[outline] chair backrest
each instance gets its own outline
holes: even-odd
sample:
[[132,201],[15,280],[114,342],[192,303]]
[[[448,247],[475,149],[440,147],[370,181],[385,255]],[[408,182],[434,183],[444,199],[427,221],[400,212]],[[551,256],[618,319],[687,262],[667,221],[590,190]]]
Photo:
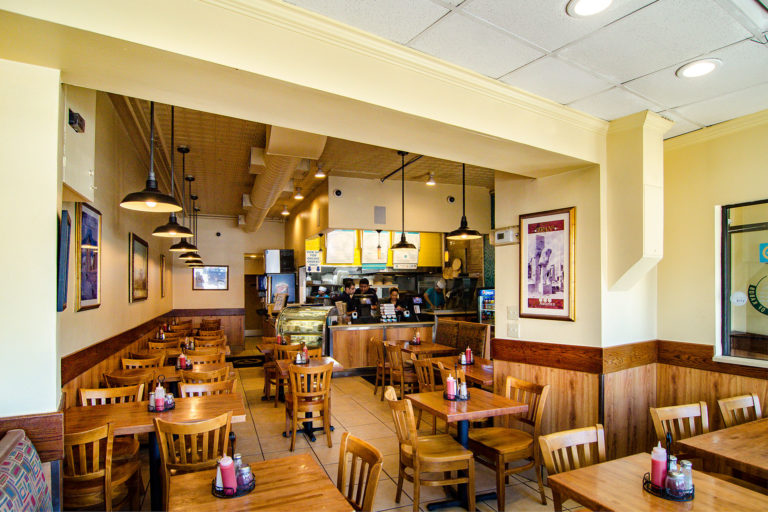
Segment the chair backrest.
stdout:
[[164,349],[162,350],[154,350],[149,354],[130,352],[128,354],[128,359],[141,360],[146,360],[159,359],[158,366],[165,366],[167,358],[166,350]]
[[322,357],[322,348],[320,347],[316,347],[314,348],[308,348],[308,355],[310,359],[317,359],[321,357]]
[[192,364],[202,364],[221,363],[225,363],[225,357],[226,357],[224,353],[219,352],[219,353],[203,355],[188,355],[186,360]]
[[327,401],[330,399],[330,394],[333,362],[321,366],[311,367],[306,367],[295,365],[289,365],[289,380],[294,409],[297,410],[298,403],[310,401],[318,402],[322,400]]
[[235,383],[235,379],[222,380],[224,381],[204,383],[186,383],[182,382],[178,384],[179,392],[179,397],[189,397],[222,394],[230,394],[234,392]]
[[402,400],[398,400],[396,390],[391,386],[387,386],[384,396],[388,403],[392,412],[394,422],[401,450],[404,445],[410,445],[413,453],[414,460],[418,459],[418,435],[415,418],[411,401],[407,399]]
[[296,353],[301,351],[300,345],[276,345],[275,348],[276,359],[295,359]]
[[707,405],[704,401],[698,403],[657,408],[650,408],[650,412],[658,440],[665,446],[667,432],[671,432],[673,442],[709,432]]
[[157,356],[139,359],[135,358],[122,358],[122,366],[124,369],[145,368],[156,368],[162,366],[160,364],[165,357],[164,352],[162,356]]
[[196,356],[215,355],[224,353],[221,348],[217,347],[204,347],[200,348],[196,348],[192,350],[189,349],[185,350],[185,357],[192,356]]
[[402,351],[401,346],[394,344],[384,343],[387,355],[387,359],[389,360],[391,369],[397,371],[402,371],[404,366]]
[[432,360],[428,358],[419,360],[413,353],[412,355],[413,364],[419,385],[419,392],[429,392],[436,391],[436,387],[434,370]]
[[220,338],[224,337],[224,331],[221,329],[214,330],[208,330],[198,331],[196,338]]
[[594,426],[558,432],[539,437],[539,441],[543,459],[549,475],[560,473],[606,461],[606,452],[603,425],[598,424]]
[[385,345],[383,341],[372,338],[369,341],[369,343],[373,348],[375,360],[375,365],[383,367],[386,362]]
[[185,320],[169,326],[169,329],[173,332],[178,332],[187,330],[192,329],[192,320]]
[[162,460],[166,470],[196,471],[216,467],[218,458],[227,454],[231,424],[232,410],[214,418],[197,422],[177,423],[165,421],[159,418],[154,418],[155,430]]
[[87,389],[81,388],[79,391],[80,402],[82,406],[87,406],[141,401],[144,389],[144,383],[130,386],[105,388]]
[[[111,484],[112,477],[113,433],[113,425],[109,423],[88,431],[66,434],[64,436],[64,465],[63,474],[64,488],[67,489],[71,483],[88,486],[89,482],[99,481],[102,487],[101,493],[106,510],[111,510],[112,503]],[[64,492],[64,505],[67,505],[67,492]],[[101,499],[94,499],[94,505],[100,503]]]
[[490,325],[486,324],[480,324],[472,322],[458,322],[458,330],[456,347],[461,350],[465,350],[468,345],[476,356],[485,357],[486,349],[490,342]]
[[462,368],[458,368],[452,369],[445,366],[442,362],[438,362],[438,369],[440,373],[443,386],[445,386],[445,384],[449,375],[453,375],[455,379],[457,379],[460,381],[465,381],[465,370]]
[[457,347],[458,329],[459,327],[457,322],[449,320],[438,319],[434,343]]
[[204,371],[194,371],[182,370],[181,373],[182,382],[187,383],[198,383],[219,382],[227,379],[229,374],[229,368],[226,366],[216,370]]
[[166,331],[165,333],[164,331],[164,336],[167,341],[170,340],[175,340],[179,339],[180,340],[184,333],[179,331],[175,332],[171,331]]
[[195,337],[195,347],[224,347],[227,341],[225,337]]
[[153,389],[154,373],[152,370],[146,370],[135,375],[126,376],[120,375],[113,375],[106,373],[103,375],[105,383],[109,388],[113,388],[129,386],[140,384],[144,385],[142,394],[139,400],[144,400],[144,397],[147,396],[151,389]]
[[179,349],[179,347],[182,339],[179,337],[168,341],[161,341],[157,342],[153,341],[148,341],[148,348],[150,351],[154,350],[175,349]]
[[344,432],[341,439],[340,454],[337,478],[337,487],[345,496],[354,509],[358,511],[369,512],[373,511],[373,504],[383,463],[383,457],[380,451],[372,445],[352,435],[348,432]]
[[201,331],[218,330],[221,328],[221,319],[219,318],[215,319],[201,318],[200,329]]
[[762,418],[760,402],[759,397],[754,393],[722,399],[717,400],[719,408],[725,427],[729,427],[756,420]]
[[534,438],[538,436],[540,432],[541,422],[550,387],[550,385],[541,385],[508,376],[505,383],[505,391],[504,396],[510,399],[526,403],[528,406],[528,411],[521,415],[514,415],[508,418],[533,427]]

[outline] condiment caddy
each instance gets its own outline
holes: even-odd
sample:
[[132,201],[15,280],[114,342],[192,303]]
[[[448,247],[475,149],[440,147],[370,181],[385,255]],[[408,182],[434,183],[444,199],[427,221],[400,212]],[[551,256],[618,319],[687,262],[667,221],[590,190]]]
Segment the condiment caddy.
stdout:
[[231,498],[245,495],[252,491],[255,487],[255,481],[250,466],[243,464],[241,454],[236,453],[233,458],[225,456],[218,460],[217,467],[216,476],[212,482],[211,491],[214,496],[221,498]]
[[[466,381],[459,382],[458,379],[453,377],[453,375],[449,375],[446,381],[443,393],[444,399],[451,401],[465,401],[469,400],[470,396],[467,388]],[[456,375],[458,376],[458,371],[456,371]]]
[[651,453],[652,465],[651,472],[644,475],[643,480],[643,487],[645,491],[667,500],[683,502],[694,500],[694,487],[692,479],[692,465],[690,461],[684,460],[678,465],[677,458],[671,454],[672,435],[667,432],[666,441],[666,449],[661,446],[660,441]]
[[472,352],[471,348],[467,347],[465,351],[461,353],[458,360],[458,364],[463,365],[474,365],[474,356]]
[[163,375],[159,375],[157,379],[158,380],[158,384],[154,391],[149,394],[148,412],[162,412],[175,409],[175,400],[172,393],[166,393],[162,385],[166,379]]

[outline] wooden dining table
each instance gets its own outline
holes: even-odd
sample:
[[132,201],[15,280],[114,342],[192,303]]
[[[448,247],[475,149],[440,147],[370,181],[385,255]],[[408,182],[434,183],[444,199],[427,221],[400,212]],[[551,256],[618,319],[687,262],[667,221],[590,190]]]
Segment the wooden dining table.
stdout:
[[103,426],[112,422],[115,435],[126,435],[147,433],[149,440],[149,453],[150,487],[152,510],[161,510],[163,506],[163,495],[160,474],[161,461],[154,426],[154,418],[175,422],[192,422],[212,418],[232,410],[232,423],[245,422],[246,413],[240,393],[233,393],[185,398],[176,398],[174,410],[158,412],[148,412],[148,401],[134,402],[89,406],[78,406],[64,409],[64,430],[66,434],[81,432]]
[[[277,512],[312,511],[345,512],[354,510],[344,496],[334,485],[323,469],[309,453],[249,464],[255,481],[254,491],[239,497],[222,499],[213,496],[211,492],[211,483],[216,473],[215,469],[175,475],[170,478],[168,510],[174,512],[198,512],[217,511],[240,512],[255,510],[267,510]],[[248,464],[247,456],[243,462]]]
[[430,357],[435,354],[454,354],[459,350],[455,347],[424,341],[417,345],[415,345],[409,340],[388,340],[384,342],[391,345],[396,345],[400,346],[403,352],[415,354],[417,358],[426,357]]
[[[473,388],[469,390],[470,398],[465,401],[452,401],[444,399],[442,391],[408,394],[404,397],[410,400],[413,406],[444,420],[448,423],[453,422],[457,423],[457,441],[466,448],[468,447],[469,422],[490,417],[524,413],[528,411],[528,404],[501,396],[479,388]],[[458,500],[450,500],[430,503],[427,508],[431,509],[458,506],[468,507],[468,495],[466,483],[459,485]],[[495,498],[495,493],[480,496],[483,500]]]
[[[166,382],[177,382],[181,381],[181,370],[172,365],[162,366],[163,367],[151,368],[119,369],[110,371],[109,375],[124,377],[140,375],[148,371],[152,373],[152,379],[154,380],[161,375],[164,377]],[[234,378],[236,374],[232,363],[207,363],[194,365],[191,371],[212,371],[221,369],[223,367],[230,367],[230,378]]]
[[762,478],[768,478],[768,417],[758,420],[677,441],[677,445],[681,451],[693,454],[707,461],[721,462],[732,468],[751,475]]
[[[474,364],[466,365],[459,365],[460,369],[464,370],[467,381],[482,387],[492,387],[494,382],[493,362],[491,360],[475,356],[474,359]],[[431,359],[436,368],[439,361],[449,368],[453,368],[458,362],[459,356],[444,356]]]
[[649,453],[640,453],[634,455],[554,475],[548,476],[548,482],[552,490],[556,509],[567,497],[593,510],[612,511],[667,512],[696,510],[712,512],[717,511],[739,512],[764,511],[768,509],[768,497],[745,488],[694,470],[693,477],[695,496],[692,502],[676,502],[663,499],[644,491],[642,484],[643,475],[651,470],[651,459]]

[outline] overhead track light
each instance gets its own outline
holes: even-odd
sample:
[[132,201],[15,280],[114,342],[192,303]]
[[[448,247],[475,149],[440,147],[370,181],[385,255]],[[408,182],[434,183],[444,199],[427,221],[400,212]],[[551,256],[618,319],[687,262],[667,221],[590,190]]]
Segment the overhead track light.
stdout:
[[[169,216],[169,222],[156,228],[152,234],[154,236],[172,238],[186,238],[194,236],[192,231],[184,226],[178,224],[175,212],[171,212]],[[170,169],[171,178],[170,185],[172,195],[175,197],[174,182],[174,176],[175,172],[174,167],[174,156],[172,152],[174,147],[174,106],[171,106],[171,151],[170,158],[171,162]],[[190,150],[185,147],[178,147],[180,153],[181,151],[183,159],[185,153]]]
[[462,215],[459,228],[449,233],[446,237],[449,240],[468,240],[481,238],[482,236],[478,231],[469,229],[465,213],[465,164],[462,164]]
[[145,190],[138,192],[130,193],[121,201],[120,206],[127,209],[146,212],[153,212],[164,213],[181,211],[182,207],[174,197],[164,194],[159,191],[154,171],[154,102],[151,102],[150,109],[150,165]]

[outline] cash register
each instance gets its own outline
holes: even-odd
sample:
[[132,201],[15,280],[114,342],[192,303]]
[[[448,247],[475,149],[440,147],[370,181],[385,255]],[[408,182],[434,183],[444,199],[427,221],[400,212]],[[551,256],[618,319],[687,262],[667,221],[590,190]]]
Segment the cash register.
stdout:
[[375,323],[378,321],[374,314],[374,310],[372,307],[375,303],[373,294],[353,294],[351,301],[351,320],[353,324],[360,324]]

